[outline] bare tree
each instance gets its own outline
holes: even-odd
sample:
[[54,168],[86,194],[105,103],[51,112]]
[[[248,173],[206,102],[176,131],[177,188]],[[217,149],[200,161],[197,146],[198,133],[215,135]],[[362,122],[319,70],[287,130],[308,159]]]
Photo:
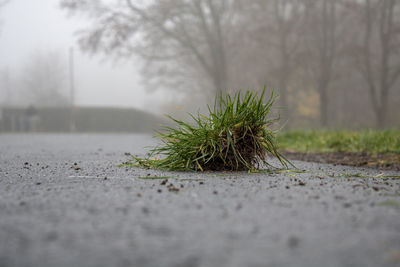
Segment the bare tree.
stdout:
[[304,14],[301,0],[271,0],[269,1],[260,1],[262,4],[270,6],[269,11],[267,14],[273,18],[273,20],[266,28],[265,37],[270,48],[276,56],[275,63],[278,83],[278,90],[280,94],[280,103],[283,109],[283,118],[288,119],[290,112],[290,106],[288,100],[288,86],[296,66],[296,57],[298,52],[300,37],[303,31],[303,16]]
[[362,21],[364,29],[359,48],[355,50],[360,52],[354,54],[357,58],[358,68],[368,86],[368,90],[371,102],[376,119],[376,126],[380,128],[385,127],[388,108],[388,103],[390,92],[393,88],[398,80],[400,75],[400,16],[399,2],[395,0],[366,0],[361,3]]
[[328,92],[332,76],[335,59],[337,55],[338,30],[337,29],[337,0],[303,0],[305,5],[306,18],[308,19],[307,28],[308,30],[305,36],[305,46],[307,53],[304,54],[307,58],[305,62],[311,70],[314,82],[319,93],[320,107],[320,122],[323,127],[328,126],[328,113],[329,97]]
[[[300,5],[300,1],[286,0],[274,0],[274,10],[273,14],[276,21],[276,32],[278,35],[277,41],[278,41],[277,45],[279,57],[278,66],[279,72],[279,81],[280,103],[287,110],[286,114],[289,114],[288,95],[287,91],[288,89],[288,84],[291,75],[295,67],[295,58],[299,42],[301,31],[302,17]],[[288,115],[284,116],[288,118]]]
[[184,87],[194,88],[197,84],[204,85],[199,88],[212,87],[213,92],[227,90],[229,77],[228,50],[229,40],[228,35],[233,23],[233,0],[156,0],[146,4],[140,5],[130,0],[120,0],[113,4],[105,3],[101,1],[73,0],[61,0],[61,7],[68,10],[72,14],[82,13],[86,15],[93,21],[92,25],[80,33],[80,45],[86,51],[94,53],[102,52],[120,58],[130,58],[134,55],[138,55],[146,61],[144,72],[148,81],[155,81],[151,84],[160,83],[178,89]]
[[35,51],[27,62],[21,76],[23,98],[27,104],[31,104],[37,106],[67,106],[69,103],[66,85],[66,67],[60,55],[56,52],[51,52]]
[[[394,0],[182,0],[154,0],[144,1],[122,0],[60,0],[61,6],[71,15],[83,15],[89,19],[89,25],[79,32],[79,41],[82,49],[91,54],[102,54],[112,59],[125,60],[137,64],[139,58],[147,88],[168,88],[185,94],[169,94],[182,103],[190,103],[185,96],[196,100],[235,88],[250,88],[268,85],[274,86],[280,94],[280,105],[287,109],[282,112],[283,117],[289,117],[284,113],[292,113],[292,118],[306,119],[307,126],[313,126],[318,116],[322,127],[342,125],[356,127],[352,120],[359,114],[365,114],[365,105],[370,97],[373,108],[367,112],[375,113],[380,127],[391,118],[387,118],[390,93],[399,82],[400,70],[400,10],[398,1]],[[364,89],[359,80],[358,70],[368,85],[368,94],[358,96]],[[369,120],[363,120],[357,127],[370,126]],[[353,65],[357,58],[357,70]],[[297,126],[305,125],[296,121]]]

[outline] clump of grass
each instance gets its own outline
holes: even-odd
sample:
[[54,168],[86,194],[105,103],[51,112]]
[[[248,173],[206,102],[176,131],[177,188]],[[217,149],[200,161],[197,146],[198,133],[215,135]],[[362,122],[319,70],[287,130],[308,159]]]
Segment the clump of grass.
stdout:
[[274,132],[267,128],[280,118],[268,118],[273,104],[276,98],[273,93],[265,104],[263,101],[266,89],[264,88],[260,94],[247,91],[243,97],[239,92],[232,97],[228,95],[224,96],[220,95],[216,97],[213,107],[208,106],[209,116],[200,115],[190,115],[193,120],[192,124],[170,117],[176,123],[177,127],[165,127],[163,131],[157,132],[162,144],[152,149],[148,157],[144,158],[133,157],[132,165],[141,167],[173,170],[216,171],[231,170],[236,171],[253,170],[265,165],[271,167],[266,160],[268,155],[276,157],[285,168],[292,164],[278,152]]

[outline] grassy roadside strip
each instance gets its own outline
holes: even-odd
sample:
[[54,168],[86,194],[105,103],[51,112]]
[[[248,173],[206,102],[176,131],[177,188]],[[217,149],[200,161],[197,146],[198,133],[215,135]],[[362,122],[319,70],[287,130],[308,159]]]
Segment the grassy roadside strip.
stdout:
[[278,139],[279,149],[287,151],[300,152],[361,152],[374,154],[375,153],[391,153],[400,154],[400,130],[386,130],[382,131],[374,130],[352,131],[338,131],[320,130],[318,131],[293,131],[280,133],[277,137]]
[[277,138],[279,146],[280,152],[285,155],[288,159],[315,162],[374,168],[400,171],[400,130],[391,130],[379,131],[375,130],[353,131],[321,131],[293,131],[279,134]]

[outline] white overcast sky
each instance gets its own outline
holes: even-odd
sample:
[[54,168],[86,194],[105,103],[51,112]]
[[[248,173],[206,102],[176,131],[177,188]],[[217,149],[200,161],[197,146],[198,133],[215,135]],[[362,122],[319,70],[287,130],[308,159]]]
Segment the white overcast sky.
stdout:
[[163,92],[158,92],[151,94],[147,93],[140,84],[140,80],[135,63],[116,66],[109,62],[105,62],[100,56],[90,58],[80,53],[76,44],[76,39],[74,32],[79,29],[81,25],[86,25],[75,17],[68,18],[65,11],[59,9],[59,0],[12,0],[0,13],[3,23],[0,33],[0,68],[8,68],[11,76],[19,71],[35,50],[47,50],[58,51],[64,54],[67,61],[69,48],[73,46],[75,51],[76,101],[78,105],[97,106],[132,107],[157,112],[159,102],[163,97]]

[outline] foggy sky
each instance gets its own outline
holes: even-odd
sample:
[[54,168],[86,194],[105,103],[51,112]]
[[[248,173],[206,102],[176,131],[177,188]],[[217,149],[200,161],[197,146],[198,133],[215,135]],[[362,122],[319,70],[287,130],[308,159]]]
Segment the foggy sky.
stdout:
[[159,108],[158,102],[166,96],[161,92],[148,94],[141,85],[138,70],[132,63],[116,64],[105,60],[99,56],[91,57],[81,54],[77,46],[75,32],[87,23],[75,17],[69,19],[63,11],[58,8],[59,0],[41,0],[37,1],[27,0],[12,0],[1,12],[0,16],[4,22],[0,34],[0,69],[7,68],[11,77],[17,75],[34,51],[38,49],[42,51],[50,50],[59,52],[64,57],[66,63],[68,59],[68,51],[71,46],[75,49],[75,69],[76,105],[93,106],[132,107],[157,112]]

